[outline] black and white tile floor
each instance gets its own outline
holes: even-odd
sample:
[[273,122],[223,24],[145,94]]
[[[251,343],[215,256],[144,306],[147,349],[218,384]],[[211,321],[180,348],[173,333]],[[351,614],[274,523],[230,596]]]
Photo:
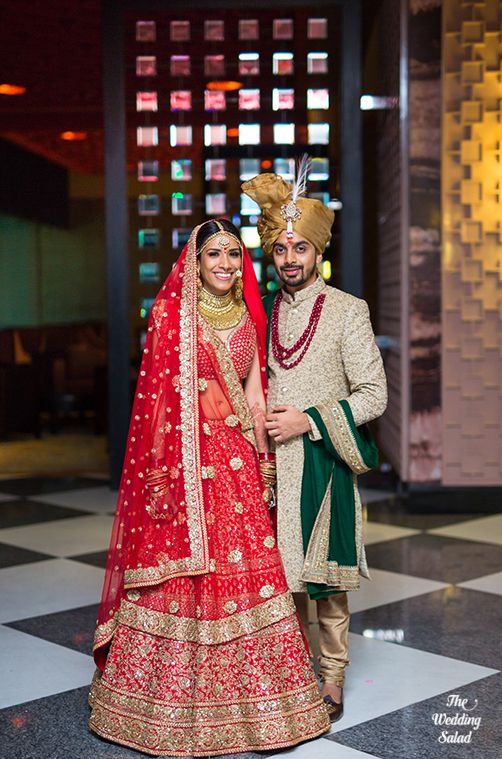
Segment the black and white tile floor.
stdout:
[[[467,759],[501,759],[502,643],[502,514],[410,514],[395,500],[382,500],[382,492],[365,491],[369,520],[366,526],[366,544],[373,579],[351,598],[351,659],[345,696],[345,715],[328,736],[279,754],[297,759]],[[118,759],[141,756],[136,752],[101,740],[87,731],[87,691],[94,669],[90,651],[115,500],[103,480],[89,478],[0,480],[0,756],[4,759]]]

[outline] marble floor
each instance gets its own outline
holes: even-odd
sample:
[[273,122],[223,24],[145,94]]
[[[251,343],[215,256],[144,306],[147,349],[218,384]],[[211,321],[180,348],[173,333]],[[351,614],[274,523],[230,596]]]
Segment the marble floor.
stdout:
[[[367,514],[366,541],[372,582],[364,581],[361,591],[351,597],[350,665],[345,692],[345,714],[327,736],[280,753],[283,758],[304,759],[502,759],[502,730],[500,716],[502,687],[502,514],[478,512],[455,514],[450,505],[443,513],[411,513],[402,500],[375,488],[362,492]],[[0,479],[0,756],[11,759],[125,759],[144,755],[97,738],[87,730],[87,692],[94,668],[90,652],[115,499],[103,479],[90,475],[83,478]]]

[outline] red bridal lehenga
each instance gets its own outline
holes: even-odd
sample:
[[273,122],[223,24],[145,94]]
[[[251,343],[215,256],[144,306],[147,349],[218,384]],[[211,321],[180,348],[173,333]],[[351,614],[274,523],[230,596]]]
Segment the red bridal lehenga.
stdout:
[[91,729],[105,738],[150,754],[198,756],[276,749],[308,740],[329,730],[330,723],[311,668],[276,544],[263,492],[252,422],[242,387],[257,348],[264,377],[265,321],[249,254],[244,250],[243,291],[248,313],[225,344],[197,312],[195,231],[155,302],[136,394],[94,645],[97,668],[91,691]]

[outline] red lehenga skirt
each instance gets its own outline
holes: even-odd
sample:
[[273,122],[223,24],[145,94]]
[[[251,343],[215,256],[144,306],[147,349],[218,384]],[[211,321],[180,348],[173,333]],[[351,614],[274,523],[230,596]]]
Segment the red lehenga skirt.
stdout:
[[95,678],[91,692],[91,729],[103,737],[150,754],[198,756],[277,749],[311,739],[327,731],[330,725],[309,660],[276,545],[268,510],[263,500],[256,454],[238,429],[220,420],[205,420],[202,426],[206,439],[203,484],[211,562],[208,575],[177,577],[157,586],[129,591],[120,608],[118,627],[113,637],[104,672]]

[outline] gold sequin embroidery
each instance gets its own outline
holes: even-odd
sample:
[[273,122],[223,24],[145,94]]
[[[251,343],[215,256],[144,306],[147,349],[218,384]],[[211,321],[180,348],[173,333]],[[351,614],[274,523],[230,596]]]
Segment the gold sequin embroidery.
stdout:
[[275,588],[273,585],[265,585],[260,589],[259,593],[262,598],[269,598],[273,595]]
[[[214,620],[199,620],[157,611],[123,600],[118,614],[120,623],[130,628],[148,633],[155,636],[172,638],[176,640],[197,642],[206,645],[219,644],[254,632],[296,613],[295,607],[290,593],[283,593],[250,609],[235,614],[230,618]],[[227,613],[233,613],[225,606]],[[235,604],[234,600],[226,603]]]

